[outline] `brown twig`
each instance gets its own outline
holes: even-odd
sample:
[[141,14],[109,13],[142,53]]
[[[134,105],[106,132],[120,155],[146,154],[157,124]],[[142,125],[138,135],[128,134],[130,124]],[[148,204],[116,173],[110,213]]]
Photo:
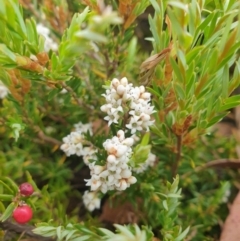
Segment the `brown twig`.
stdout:
[[194,172],[199,172],[207,168],[231,168],[240,169],[240,160],[236,159],[220,159],[218,160],[214,160],[207,163],[202,166],[196,167],[193,171],[185,173],[181,178],[185,178],[192,174]]
[[174,163],[173,162],[172,171],[172,176],[175,177],[177,173],[178,168],[180,161],[181,157],[182,141],[182,135],[176,135],[177,139],[177,148],[176,159]]
[[24,117],[25,122],[29,124],[31,126],[32,126],[35,131],[36,132],[37,132],[38,137],[48,143],[55,145],[61,145],[62,143],[56,139],[48,136],[44,134],[44,133],[39,126],[35,125],[31,119],[29,118],[25,109],[21,110],[23,111]]
[[[11,233],[11,236],[15,234],[13,233],[22,234],[24,233],[24,236],[32,237],[33,238],[40,241],[54,241],[54,239],[46,237],[44,237],[40,235],[36,234],[32,231],[34,228],[33,226],[27,225],[20,225],[12,222],[8,220],[2,223],[0,221],[0,228],[6,231],[7,231],[6,235],[10,235],[8,234]],[[5,236],[4,239],[5,241]]]
[[55,145],[60,145],[63,143],[54,138],[48,136],[44,134],[42,130],[39,128],[38,131],[38,137],[48,143]]
[[41,106],[36,107],[38,108],[40,112],[45,114],[46,115],[52,120],[56,122],[58,122],[64,125],[64,126],[68,125],[68,122],[61,116],[50,114],[48,110],[47,112],[47,109]]
[[65,82],[61,82],[61,86],[68,91],[75,100],[80,107],[84,107],[83,106],[88,108],[89,110],[89,107],[84,104],[86,103],[84,103],[78,98],[76,93],[75,92],[70,86],[66,85],[66,84]]

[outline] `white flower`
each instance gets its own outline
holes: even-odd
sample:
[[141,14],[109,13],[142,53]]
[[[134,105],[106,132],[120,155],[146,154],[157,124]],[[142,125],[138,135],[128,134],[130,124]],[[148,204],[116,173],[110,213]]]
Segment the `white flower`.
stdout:
[[120,157],[124,155],[125,153],[126,155],[126,151],[127,152],[129,147],[125,145],[120,145],[117,149],[116,153],[116,157]]
[[142,93],[140,97],[145,100],[150,101],[151,94],[147,92],[143,93]]
[[36,26],[38,34],[42,35],[45,38],[44,49],[48,53],[51,48],[53,51],[57,51],[58,48],[58,44],[53,41],[53,39],[49,37],[50,31],[49,29],[40,23]]
[[112,86],[116,89],[120,83],[118,79],[114,78],[111,83]]
[[100,109],[108,115],[104,118],[108,123],[109,127],[113,123],[118,124],[121,117],[125,115],[125,116],[130,115],[130,118],[126,127],[131,130],[132,134],[138,131],[144,130],[148,131],[150,126],[152,125],[154,121],[151,121],[150,115],[155,112],[153,107],[150,103],[151,98],[151,94],[145,91],[145,87],[143,86],[137,87],[133,87],[133,85],[128,83],[126,76],[119,81],[118,79],[114,78],[111,83],[110,86],[102,96],[104,96],[107,104],[102,105]]
[[101,200],[98,198],[98,194],[95,192],[93,192],[85,191],[83,197],[83,202],[85,206],[89,211],[93,211],[95,209],[99,209],[100,207]]
[[128,84],[128,81],[126,77],[123,77],[120,81],[121,84],[125,86],[129,85]]
[[118,93],[121,97],[125,92],[126,90],[125,86],[121,85],[118,85],[117,90],[117,95]]
[[76,132],[85,133],[89,132],[91,136],[93,134],[92,129],[92,123],[82,124],[84,123],[80,122],[76,124],[74,124],[74,128]]
[[68,92],[67,89],[63,88],[60,92],[60,94],[66,94]]
[[109,127],[112,123],[116,123],[117,125],[118,121],[118,120],[120,117],[118,110],[117,110],[113,108],[112,108],[106,113],[109,115],[103,118],[107,121],[108,121],[108,123]]
[[87,165],[91,164],[89,162],[89,160],[95,160],[97,159],[96,152],[97,154],[97,150],[96,150],[92,147],[85,147],[82,149],[82,153],[83,159],[85,164]]
[[134,139],[132,138],[126,138],[126,139],[122,141],[122,145],[123,144],[130,147],[131,146],[134,144]]
[[78,156],[82,156],[83,148],[83,147],[82,143],[77,143],[75,146],[75,154]]
[[71,143],[76,144],[81,143],[82,142],[84,138],[81,134],[81,132],[71,132],[70,135]]
[[105,167],[104,166],[96,165],[95,166],[95,162],[90,164],[89,163],[89,167],[90,169],[92,174],[94,174],[98,175],[104,171],[105,169]]
[[125,138],[125,134],[123,130],[119,130],[117,133],[117,138],[118,136],[119,141],[123,141]]
[[221,201],[223,202],[221,203],[227,203],[229,198],[231,194],[231,192],[229,188],[228,190],[225,190],[227,191],[223,194],[225,195],[223,196]]
[[141,119],[137,116],[132,116],[130,119],[130,123],[126,125],[127,128],[131,130],[131,134],[133,134],[137,131],[141,131],[143,129],[142,124],[143,123]]
[[133,184],[137,182],[137,181],[136,177],[132,176],[128,178],[127,181],[129,184]]
[[46,128],[45,126],[45,131],[48,135],[52,134],[56,132],[56,128],[55,128],[51,126],[47,126]]
[[90,146],[84,146],[85,137],[81,133],[89,131],[90,133],[92,132],[90,124],[86,124],[78,123],[79,124],[75,124],[75,127],[78,131],[71,132],[70,134],[63,138],[63,143],[60,148],[62,150],[66,153],[67,156],[73,155],[82,156],[84,161],[86,165],[89,165],[89,160],[96,160],[96,154],[97,150]]
[[0,99],[3,99],[8,95],[9,91],[7,87],[0,81]]
[[150,115],[143,113],[140,115],[140,117],[143,122],[147,122],[150,121]]
[[117,136],[112,137],[112,139],[107,139],[103,144],[103,146],[106,151],[108,155],[105,166],[99,166],[95,164],[95,162],[89,164],[91,179],[86,180],[86,185],[91,187],[91,191],[100,191],[105,193],[109,190],[120,190],[118,191],[124,190],[132,184],[136,182],[136,178],[132,176],[131,168],[127,164],[132,154],[132,150],[131,147],[134,142],[132,138],[125,138],[124,130],[120,130],[117,132]]
[[100,108],[102,112],[108,112],[112,107],[112,105],[110,104],[104,104],[106,105],[102,105]]
[[75,154],[75,146],[69,143],[65,143],[61,145],[60,149],[64,151],[67,156],[69,156]]
[[92,175],[91,179],[90,179],[84,181],[87,181],[86,186],[90,186],[91,187],[91,191],[95,191],[99,189],[98,188],[101,186],[102,182],[100,179],[99,175],[93,174],[95,175]]
[[107,158],[107,162],[113,164],[111,163],[116,164],[118,163],[118,162],[115,155],[109,155]]
[[128,185],[125,179],[121,179],[118,183],[117,185],[116,183],[117,189],[118,190],[122,191],[125,190],[128,186]]
[[107,183],[104,183],[101,185],[101,189],[100,189],[102,193],[104,193],[105,194],[109,189],[110,191],[109,185],[108,187]]
[[123,178],[128,178],[132,176],[132,172],[128,169],[124,169],[126,170],[122,170],[121,175]]

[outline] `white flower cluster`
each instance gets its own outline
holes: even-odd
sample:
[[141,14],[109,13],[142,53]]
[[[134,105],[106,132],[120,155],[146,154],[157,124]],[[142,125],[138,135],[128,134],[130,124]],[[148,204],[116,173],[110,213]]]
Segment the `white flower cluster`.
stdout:
[[229,189],[225,191],[227,192],[224,193],[224,197],[223,195],[221,202],[222,200],[222,203],[227,203],[231,194],[231,190]]
[[126,76],[119,81],[118,79],[114,78],[111,83],[110,88],[106,90],[106,94],[102,94],[105,98],[107,103],[101,106],[101,110],[108,114],[104,119],[108,121],[108,125],[111,125],[113,123],[118,123],[119,119],[121,119],[123,115],[125,115],[124,111],[127,109],[129,110],[128,115],[129,113],[130,117],[126,126],[131,132],[133,135],[136,131],[140,131],[144,130],[148,131],[150,126],[152,125],[154,121],[152,121],[150,115],[155,112],[153,107],[150,102],[150,97],[151,97],[150,93],[145,91],[145,87],[143,86],[137,87],[133,87],[133,85],[128,83]]
[[42,35],[45,39],[44,51],[49,52],[50,49],[54,50],[52,51],[57,51],[58,49],[58,44],[55,42],[53,40],[50,36],[49,38],[50,30],[48,28],[43,25],[43,24],[40,23],[36,26],[38,34]]
[[97,192],[93,192],[85,191],[83,197],[83,202],[85,206],[89,211],[93,211],[95,209],[99,209],[100,207],[101,199],[99,199]]
[[88,165],[91,171],[91,179],[87,180],[86,185],[91,187],[91,191],[96,191],[100,190],[102,193],[106,193],[109,190],[117,190],[122,191],[129,187],[132,184],[136,183],[137,179],[133,176],[130,167],[128,166],[128,162],[132,153],[131,147],[134,141],[132,138],[125,138],[124,132],[120,129],[117,133],[117,136],[115,136],[111,139],[106,140],[103,144],[104,149],[107,151],[108,155],[105,166],[95,165],[95,162]]
[[63,138],[63,142],[65,142],[61,145],[60,149],[64,151],[67,156],[73,155],[75,154],[78,156],[83,156],[83,159],[86,165],[89,165],[89,160],[92,159],[96,159],[96,155],[94,154],[98,151],[93,147],[91,145],[90,147],[88,142],[87,144],[84,136],[83,133],[86,133],[88,130],[91,134],[92,132],[91,124],[83,124],[80,122],[74,125],[76,131],[70,133],[70,134]]
[[154,166],[155,161],[156,159],[156,155],[155,155],[150,152],[146,161],[137,167],[133,168],[133,171],[139,174],[140,173],[142,173],[148,169],[148,167],[152,166],[150,167]]
[[3,99],[8,95],[9,91],[7,87],[1,82],[3,81],[0,81],[0,99]]
[[92,131],[92,125],[91,123],[83,124],[82,122],[78,122],[80,123],[74,124],[74,127],[75,131],[79,132],[77,131],[79,131],[83,133],[87,133],[88,131],[91,135],[93,134]]

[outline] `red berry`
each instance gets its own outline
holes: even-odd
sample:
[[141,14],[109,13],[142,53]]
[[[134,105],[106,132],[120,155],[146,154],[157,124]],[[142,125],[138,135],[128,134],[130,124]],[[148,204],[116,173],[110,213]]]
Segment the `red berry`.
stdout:
[[19,190],[22,195],[26,196],[30,196],[34,191],[33,186],[29,183],[25,182],[27,183],[23,183],[19,186]]
[[13,212],[13,217],[16,222],[20,224],[22,224],[26,223],[31,220],[31,219],[33,215],[32,209],[27,205],[22,205],[24,206],[18,206]]

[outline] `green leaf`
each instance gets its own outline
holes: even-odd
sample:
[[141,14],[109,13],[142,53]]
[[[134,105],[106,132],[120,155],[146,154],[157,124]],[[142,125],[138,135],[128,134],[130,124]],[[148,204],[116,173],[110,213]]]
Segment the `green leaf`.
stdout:
[[188,227],[175,239],[173,240],[176,241],[180,241],[184,239],[188,233],[190,229],[190,227]]
[[48,101],[52,100],[60,91],[60,90],[56,88],[56,89],[51,90],[48,94]]
[[14,10],[16,18],[17,18],[17,22],[19,23],[20,27],[19,29],[22,34],[22,38],[23,37],[27,36],[27,32],[23,17],[20,11],[20,8],[19,3],[14,3],[14,1],[10,0],[8,0]]
[[89,40],[98,42],[105,43],[107,42],[107,38],[103,35],[92,31],[90,29],[87,29],[83,30],[76,32],[75,36],[79,38],[81,38]]
[[108,237],[114,237],[115,234],[109,230],[104,228],[98,228],[100,231]]
[[204,38],[209,39],[214,32],[214,31],[216,27],[217,20],[219,19],[220,12],[216,10],[216,12],[213,12],[213,19],[212,17],[211,22],[208,26],[208,28],[205,28],[204,31]]
[[158,2],[155,0],[149,0],[154,9],[157,14],[160,14],[161,12]]
[[178,65],[175,60],[171,57],[170,58],[170,62],[176,76],[179,82],[184,83],[184,79],[180,69]]
[[13,201],[11,204],[9,204],[5,211],[0,218],[0,221],[4,222],[5,221],[12,215],[12,213],[16,207],[16,205]]
[[186,94],[187,98],[189,98],[193,97],[193,96],[195,89],[196,77],[196,73],[192,73],[194,74],[190,77],[192,78],[187,78],[188,80],[188,82],[186,86]]
[[145,133],[145,134],[142,139],[141,144],[141,145],[145,146],[143,145],[148,145],[150,137],[150,132],[149,132]]
[[31,173],[30,175],[29,171],[24,172],[26,173],[27,181],[29,183],[32,185],[35,191],[38,190],[39,190],[36,184],[32,178]]
[[174,87],[176,94],[176,96],[183,100],[185,100],[186,96],[185,98],[185,93],[184,89],[179,85],[181,84],[176,83],[175,82]]
[[224,99],[228,97],[228,93],[229,81],[229,69],[228,65],[225,65],[223,72],[222,79],[222,96]]
[[6,60],[11,61],[8,63],[12,64],[10,63],[15,63],[16,61],[16,57],[14,53],[10,50],[9,50],[5,44],[0,44],[0,54],[5,54],[3,55],[7,57]]
[[233,91],[235,89],[240,85],[240,63],[239,65],[240,58],[238,62],[235,62],[235,67],[233,77],[230,82],[229,84],[229,88],[228,92],[229,96]]
[[166,200],[165,199],[162,203],[164,208],[166,209],[167,212],[168,210],[168,205]]
[[0,7],[1,5],[0,10],[0,14],[3,16],[7,15],[6,14],[6,7],[4,1],[6,0],[0,0]]
[[69,38],[70,38],[74,37],[75,31],[79,29],[79,25],[80,27],[81,25],[86,18],[89,11],[89,7],[86,7],[83,12],[82,11],[79,15],[79,13],[75,13],[72,19],[69,29],[67,31],[68,36],[69,34]]
[[149,87],[147,89],[152,95],[156,96],[161,97],[161,93],[160,93],[153,89]]
[[37,54],[38,52],[38,35],[36,30],[36,26],[34,20],[32,19],[28,19],[26,20],[26,24],[27,32],[28,42],[31,43],[32,50],[34,51],[33,54]]
[[161,44],[160,36],[159,38],[158,30],[155,23],[153,18],[152,18],[150,14],[148,17],[148,19],[150,27],[150,29],[152,33],[154,40],[154,41],[157,47],[158,46]]
[[189,51],[186,55],[186,60],[187,64],[191,64],[192,61],[197,59],[202,53],[204,49],[204,46],[197,46],[195,47]]
[[169,198],[181,198],[182,196],[178,194],[174,193],[171,193],[166,196]]
[[172,126],[175,122],[175,116],[171,110],[165,117],[165,119],[166,123],[169,128],[172,128]]
[[91,240],[91,236],[87,235],[83,235],[85,236],[78,237],[70,240],[73,241],[80,241]]
[[62,238],[62,229],[61,231],[62,227],[60,226],[56,228],[56,232],[58,240],[61,240]]
[[210,120],[207,126],[207,128],[210,127],[219,122],[228,114],[226,111],[225,113],[219,114]]
[[151,145],[144,145],[140,144],[136,146],[134,150],[133,154],[130,160],[130,163],[134,166],[138,167],[140,164],[144,163],[147,159],[151,149]]
[[6,210],[4,205],[0,200],[0,213],[4,213],[5,209]]
[[214,73],[218,70],[219,70],[219,65],[216,64],[216,60],[218,59],[219,52],[220,51],[216,48],[212,50],[208,53],[208,57],[206,63],[207,61],[208,69],[209,73],[213,74]]
[[219,49],[221,53],[224,49],[227,42],[229,36],[229,32],[231,28],[233,17],[234,19],[234,14],[231,14],[228,19],[227,19],[225,28],[222,29],[224,29],[223,36],[222,36],[220,41],[219,48]]
[[237,106],[240,105],[240,95],[234,95],[236,96],[232,96],[228,98],[228,99],[224,101],[224,104],[220,107],[219,111],[223,111],[228,110]]
[[[6,188],[6,189],[12,193],[14,193],[14,192],[11,188],[10,186],[9,186],[1,180],[0,181],[0,185],[1,185]],[[1,178],[0,177],[0,179],[1,179]]]
[[126,64],[126,71],[130,71],[131,70],[134,63],[134,61],[136,58],[137,42],[137,38],[135,37],[133,38],[132,38],[129,44],[127,52],[128,54],[127,53]]
[[38,227],[32,230],[35,233],[41,235],[45,237],[55,237],[56,235],[56,228],[54,227],[49,227],[41,226],[39,227]]
[[18,186],[13,180],[8,177],[0,177],[0,179],[2,182],[2,183],[5,187],[9,187],[9,188],[13,194],[13,192],[16,193],[17,193],[19,188],[18,187]]
[[72,230],[67,232],[69,233],[66,235],[66,241],[67,241],[72,238],[72,236],[78,231],[76,230]]
[[14,197],[13,195],[4,194],[0,194],[0,200],[3,201],[12,201]]

